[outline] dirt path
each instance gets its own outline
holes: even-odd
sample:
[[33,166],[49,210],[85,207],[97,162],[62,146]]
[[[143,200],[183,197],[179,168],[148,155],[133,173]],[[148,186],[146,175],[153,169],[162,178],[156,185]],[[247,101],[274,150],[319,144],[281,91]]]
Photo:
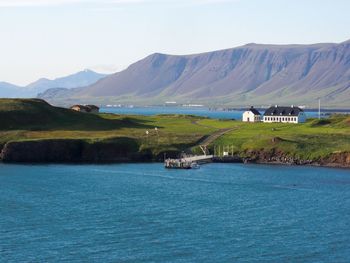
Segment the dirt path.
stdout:
[[[197,146],[201,147],[203,151],[205,151],[207,154],[207,147],[213,142],[217,139],[225,134],[238,128],[239,127],[233,127],[231,128],[219,129],[210,135],[203,138],[199,141],[198,140]],[[212,128],[217,129],[214,127],[201,124],[200,124],[196,121],[192,121],[192,124],[208,128]]]
[[217,131],[205,138],[201,141],[199,141],[199,145],[206,147],[208,146],[217,139],[227,133],[237,128],[235,127],[233,128],[231,128],[221,129]]

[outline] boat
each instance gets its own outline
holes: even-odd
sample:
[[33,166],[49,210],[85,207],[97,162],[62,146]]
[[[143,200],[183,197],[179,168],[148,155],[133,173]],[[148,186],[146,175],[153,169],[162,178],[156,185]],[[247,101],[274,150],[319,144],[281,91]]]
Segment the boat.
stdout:
[[168,169],[198,169],[199,167],[199,166],[196,162],[186,161],[187,160],[180,158],[182,159],[166,159],[164,162],[164,167]]
[[191,169],[199,169],[200,167],[200,165],[196,162],[192,162],[191,165]]

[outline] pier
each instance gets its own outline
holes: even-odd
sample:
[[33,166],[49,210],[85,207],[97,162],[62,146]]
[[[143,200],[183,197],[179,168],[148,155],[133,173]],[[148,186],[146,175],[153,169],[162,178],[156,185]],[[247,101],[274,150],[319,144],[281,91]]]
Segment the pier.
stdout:
[[169,159],[171,158],[165,159],[164,164],[165,168],[176,169],[189,169],[196,168],[198,167],[198,163],[204,163],[211,162],[213,158],[213,155],[202,155],[198,156],[193,156],[185,157],[177,159]]

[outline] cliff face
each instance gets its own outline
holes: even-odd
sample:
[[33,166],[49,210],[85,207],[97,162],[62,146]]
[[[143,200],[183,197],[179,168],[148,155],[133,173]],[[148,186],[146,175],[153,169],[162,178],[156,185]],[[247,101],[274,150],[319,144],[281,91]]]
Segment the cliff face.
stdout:
[[[0,145],[0,161],[12,163],[73,163],[90,162],[94,163],[111,162],[132,162],[159,161],[163,161],[163,153],[159,153],[156,157],[150,150],[140,151],[137,142],[123,138],[123,142],[96,142],[91,144],[81,140],[49,140],[33,141],[9,142],[4,145]],[[286,154],[280,151],[274,149],[269,151],[260,150],[248,151],[240,153],[233,157],[215,158],[214,162],[247,163],[284,164],[295,165],[307,165],[337,167],[350,168],[350,152],[342,152],[330,154],[326,157],[315,160],[307,160]],[[167,152],[167,156],[174,158],[177,156],[178,152]]]
[[298,157],[290,155],[275,149],[270,150],[272,151],[266,151],[262,150],[258,151],[248,151],[242,154],[245,156],[241,158],[243,162],[248,163],[273,163],[278,164],[301,165],[311,165],[318,166],[337,167],[350,168],[350,152],[344,152],[332,153],[325,157],[317,159],[302,159]]
[[96,142],[91,144],[81,140],[49,140],[33,141],[11,142],[6,143],[2,148],[0,155],[0,159],[4,162],[46,163],[84,162],[122,162],[144,160],[150,159],[150,156],[145,153],[139,152],[139,145],[134,140],[126,140],[124,137],[123,142],[114,142],[106,143]]

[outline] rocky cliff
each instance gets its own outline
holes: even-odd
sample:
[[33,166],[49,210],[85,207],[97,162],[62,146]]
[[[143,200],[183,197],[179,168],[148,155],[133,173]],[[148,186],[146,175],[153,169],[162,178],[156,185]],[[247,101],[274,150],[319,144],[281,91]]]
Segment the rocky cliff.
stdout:
[[[123,138],[120,142],[116,141],[112,142],[99,142],[89,143],[82,140],[70,140],[64,139],[13,142],[9,142],[0,146],[0,161],[11,163],[85,163],[87,162],[94,163],[113,162],[111,163],[122,162],[140,162],[161,161],[163,157],[163,153],[154,156],[150,150],[140,150],[139,145],[134,140]],[[274,149],[269,151],[262,150],[258,151],[247,151],[239,153],[232,157],[218,158],[213,159],[216,162],[244,163],[286,164],[291,165],[306,165],[335,167],[350,168],[350,152],[344,152],[334,153],[320,159],[312,160],[306,160],[286,154],[278,150]],[[176,157],[178,152],[167,152],[167,157]]]
[[9,142],[3,145],[0,155],[0,159],[4,162],[44,163],[61,163],[84,162],[122,162],[146,160],[151,160],[152,157],[146,152],[139,152],[139,145],[133,140],[125,138],[121,138],[120,142],[116,141],[108,143],[109,142],[97,142],[91,143],[81,140],[55,139],[45,140],[13,142]]
[[224,162],[247,163],[270,164],[276,164],[299,165],[305,165],[320,166],[331,167],[350,168],[350,152],[339,152],[330,154],[326,157],[315,159],[303,159],[299,157],[285,153],[282,151],[274,149],[268,151],[261,149],[263,150],[254,150],[238,153],[234,156],[227,157],[215,158],[215,162]]

